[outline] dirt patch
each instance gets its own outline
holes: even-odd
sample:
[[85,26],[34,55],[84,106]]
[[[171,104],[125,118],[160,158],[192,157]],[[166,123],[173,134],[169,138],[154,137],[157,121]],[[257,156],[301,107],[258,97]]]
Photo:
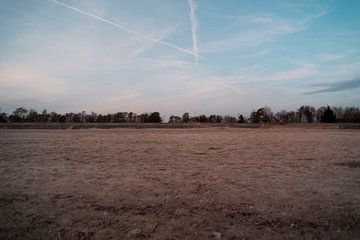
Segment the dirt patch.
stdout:
[[358,239],[360,235],[360,173],[358,167],[338,167],[338,163],[357,163],[360,156],[360,132],[337,129],[304,129],[287,127],[266,129],[216,128],[172,129],[112,129],[24,130],[0,129],[0,239]]
[[336,163],[336,165],[342,166],[346,166],[352,168],[360,168],[360,161],[347,161],[349,162],[344,162]]

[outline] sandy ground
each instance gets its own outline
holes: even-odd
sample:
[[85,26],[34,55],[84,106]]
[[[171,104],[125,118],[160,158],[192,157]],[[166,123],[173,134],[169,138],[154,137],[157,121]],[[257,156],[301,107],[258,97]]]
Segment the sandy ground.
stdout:
[[260,129],[205,128],[201,129],[96,129],[84,130],[0,130],[0,239],[360,239],[360,130],[278,128]]

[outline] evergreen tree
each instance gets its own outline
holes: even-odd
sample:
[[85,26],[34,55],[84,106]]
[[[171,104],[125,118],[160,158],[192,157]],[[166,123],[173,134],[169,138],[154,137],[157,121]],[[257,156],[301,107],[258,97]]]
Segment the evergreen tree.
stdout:
[[336,120],[336,118],[333,110],[332,110],[328,105],[327,108],[321,117],[321,122],[324,123],[334,123]]

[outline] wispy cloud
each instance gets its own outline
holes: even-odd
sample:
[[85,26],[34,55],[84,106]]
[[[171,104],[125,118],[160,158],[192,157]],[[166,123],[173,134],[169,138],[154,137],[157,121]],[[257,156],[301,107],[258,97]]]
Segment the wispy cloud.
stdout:
[[[329,8],[320,6],[317,12],[311,14],[305,13],[295,17],[295,19],[288,19],[290,18],[276,16],[272,14],[266,13],[258,15],[228,16],[220,16],[220,18],[232,21],[233,22],[224,27],[229,33],[230,29],[232,33],[228,34],[220,34],[214,37],[215,40],[209,42],[202,47],[202,52],[212,53],[229,51],[233,51],[239,49],[271,42],[278,40],[285,36],[309,30],[312,23],[316,20],[327,15],[330,11]],[[250,24],[255,25],[260,25],[257,27],[248,28]],[[217,36],[225,36],[227,38],[217,38]],[[235,31],[238,26],[239,30]]]
[[[333,70],[332,74],[341,75],[347,75],[351,74],[355,77],[359,75],[360,73],[360,62],[358,61],[359,62],[355,62],[343,64],[336,66]],[[352,74],[357,74],[355,75]],[[348,77],[351,78],[353,77]]]
[[251,29],[247,30],[242,30],[238,33],[234,31],[235,34],[226,38],[215,40],[206,44],[203,48],[203,52],[211,53],[231,51],[242,48],[246,48],[250,46],[256,46],[265,43],[273,41],[279,37],[284,36],[298,32],[303,31],[305,28],[302,26],[298,26],[284,22],[278,22],[276,23],[269,24],[269,27],[264,28],[260,30],[256,30]]
[[97,20],[113,26],[120,29],[137,36],[138,37],[142,39],[169,47],[190,55],[194,56],[199,59],[197,52],[193,52],[175,45],[159,40],[152,38],[150,38],[141,33],[121,24],[116,23],[112,21],[99,16],[85,11],[57,0],[49,0],[49,1],[73,11],[92,18],[97,19]]
[[360,78],[354,78],[356,79],[339,82],[333,83],[329,83],[315,84],[310,86],[313,87],[325,87],[324,89],[313,91],[305,93],[306,94],[313,94],[329,92],[335,92],[340,91],[357,88],[360,88]]
[[318,56],[320,60],[325,61],[334,61],[342,59],[346,57],[346,55],[338,54],[321,54]]
[[300,66],[298,69],[276,73],[267,77],[265,77],[266,80],[273,81],[279,81],[288,80],[299,79],[307,77],[314,75],[317,71],[317,69],[316,65],[310,64],[307,64]]
[[39,71],[33,69],[26,66],[14,66],[10,64],[5,66],[1,65],[0,68],[0,81],[1,89],[4,90],[1,95],[1,101],[5,101],[8,99],[32,98],[45,99],[56,98],[56,97],[65,95],[69,89],[65,83],[63,79],[53,76],[47,72],[39,70]]
[[254,16],[242,16],[239,18],[239,22],[251,23],[258,24],[269,24],[273,23],[273,19],[268,17]]
[[190,14],[189,12],[191,24],[192,39],[193,45],[193,50],[195,54],[195,61],[197,65],[198,63],[198,48],[197,31],[197,27],[198,27],[196,15],[196,7],[197,7],[194,1],[195,0],[188,0],[189,5],[190,9]]
[[307,24],[312,21],[317,20],[317,19],[325,16],[329,14],[331,11],[330,7],[321,5],[319,7],[318,5],[319,12],[315,14],[305,18],[298,23],[301,24]]
[[318,74],[318,66],[313,64],[302,64],[304,65],[299,65],[295,68],[290,70],[285,70],[272,73],[266,71],[262,73],[260,68],[248,69],[223,78],[222,79],[226,80],[226,84],[246,84],[263,83],[261,84],[268,83],[272,83],[284,81],[289,81],[307,78],[308,77],[314,76]]
[[254,24],[272,24],[274,21],[274,19],[270,17],[257,16],[245,15],[243,16],[217,16],[215,17],[219,17],[222,19],[228,20],[232,22],[227,28],[230,28],[235,26],[241,23]]

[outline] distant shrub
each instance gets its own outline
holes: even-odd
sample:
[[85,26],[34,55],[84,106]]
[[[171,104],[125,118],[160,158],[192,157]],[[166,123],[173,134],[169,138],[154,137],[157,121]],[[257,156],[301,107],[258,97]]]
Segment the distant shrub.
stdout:
[[147,120],[151,123],[161,123],[162,121],[161,116],[160,118],[160,113],[158,112],[154,112],[149,115],[149,120]]
[[327,109],[326,109],[321,117],[321,122],[324,123],[334,123],[336,120],[336,118],[333,110],[328,106],[327,105]]

